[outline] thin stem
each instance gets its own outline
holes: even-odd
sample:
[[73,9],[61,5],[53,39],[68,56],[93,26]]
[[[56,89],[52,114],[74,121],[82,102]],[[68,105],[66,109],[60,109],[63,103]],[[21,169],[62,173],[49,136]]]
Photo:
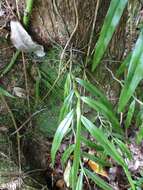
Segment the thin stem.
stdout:
[[28,28],[31,14],[32,12],[34,0],[27,0],[26,3],[26,8],[24,12],[23,23],[26,28]]

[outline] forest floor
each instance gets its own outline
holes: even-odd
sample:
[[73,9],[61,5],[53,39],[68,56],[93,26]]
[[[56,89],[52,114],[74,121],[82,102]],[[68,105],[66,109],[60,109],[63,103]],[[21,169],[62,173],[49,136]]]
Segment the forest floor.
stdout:
[[[21,189],[28,190],[41,189],[65,189],[65,183],[63,179],[63,175],[66,171],[63,171],[60,163],[61,155],[69,142],[65,140],[62,145],[57,156],[56,169],[52,171],[50,156],[50,151],[53,137],[57,127],[60,109],[63,101],[63,91],[65,79],[66,67],[64,64],[63,71],[58,79],[58,68],[60,57],[62,50],[58,47],[54,46],[47,52],[45,58],[38,58],[34,55],[26,53],[20,53],[12,66],[12,63],[16,50],[13,46],[10,40],[9,19],[9,13],[4,10],[0,3],[0,94],[1,92],[1,88],[6,91],[0,97],[1,101],[0,102],[0,190],[15,190],[19,185]],[[129,137],[127,145],[132,155],[132,161],[127,160],[128,166],[136,183],[138,183],[138,190],[143,188],[143,144],[137,145],[135,137],[138,130],[134,123],[127,133]],[[104,168],[104,171],[101,175],[103,179],[111,184],[114,190],[127,190],[129,187],[125,175],[121,168],[113,162],[112,167]],[[77,61],[77,57],[73,57],[73,61],[75,65],[75,73],[79,74],[82,70],[77,64],[81,58]],[[89,188],[89,184],[85,181],[85,189],[100,190],[93,185]],[[92,166],[85,162],[86,166],[92,169]],[[102,174],[106,172],[106,177]],[[14,98],[8,96],[10,95],[14,96]]]

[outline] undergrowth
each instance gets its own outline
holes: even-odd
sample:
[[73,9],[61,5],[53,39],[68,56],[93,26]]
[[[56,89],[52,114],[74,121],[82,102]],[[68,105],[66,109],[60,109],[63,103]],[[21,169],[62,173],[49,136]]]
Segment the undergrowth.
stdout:
[[[91,61],[87,69],[87,62],[76,54],[74,56],[67,51],[63,60],[59,59],[63,51],[62,47],[54,47],[48,52],[43,60],[38,64],[33,64],[27,69],[28,75],[34,85],[34,91],[25,92],[25,98],[16,97],[16,95],[5,90],[4,88],[0,87],[0,94],[2,102],[6,105],[8,114],[1,115],[0,121],[4,128],[4,135],[1,135],[0,146],[2,145],[3,149],[0,153],[0,159],[2,158],[0,166],[1,171],[11,169],[14,167],[19,170],[18,166],[23,170],[27,171],[24,165],[18,162],[22,161],[22,152],[17,147],[19,142],[19,148],[21,148],[22,139],[26,139],[27,136],[32,139],[33,131],[40,136],[41,135],[47,138],[52,138],[51,156],[52,170],[57,163],[56,156],[62,145],[66,146],[61,154],[60,163],[62,167],[62,171],[66,171],[68,166],[68,172],[65,179],[66,185],[73,190],[83,190],[86,182],[91,189],[96,184],[99,188],[109,190],[113,189],[112,185],[108,183],[104,180],[103,176],[108,179],[108,176],[104,169],[112,167],[117,165],[121,167],[125,174],[128,182],[128,188],[133,190],[141,188],[142,182],[142,174],[136,180],[129,169],[127,160],[132,160],[132,156],[128,146],[130,142],[128,135],[128,131],[132,125],[132,121],[137,126],[136,141],[139,145],[142,141],[143,137],[142,120],[143,122],[143,108],[141,86],[141,82],[143,78],[143,30],[141,26],[140,33],[133,49],[125,58],[116,72],[113,77],[120,84],[121,88],[119,98],[117,105],[113,105],[104,91],[90,79],[91,72],[98,72],[98,67],[102,62],[103,57],[107,50],[110,41],[117,27],[128,2],[127,0],[122,0],[118,1],[112,0],[101,30],[100,35],[95,47],[93,55],[89,56]],[[15,164],[11,159],[12,148],[7,148],[11,143],[12,137],[17,134],[17,141],[13,140],[16,144],[17,158]],[[13,58],[12,62],[2,74],[1,77],[7,73],[13,64]],[[98,171],[89,164],[91,162],[98,167]],[[9,126],[9,122],[13,122],[8,131],[5,126]],[[16,57],[21,53],[17,50]],[[36,58],[31,56],[31,60]],[[121,76],[124,80],[119,80]],[[25,20],[26,24],[29,21]]]

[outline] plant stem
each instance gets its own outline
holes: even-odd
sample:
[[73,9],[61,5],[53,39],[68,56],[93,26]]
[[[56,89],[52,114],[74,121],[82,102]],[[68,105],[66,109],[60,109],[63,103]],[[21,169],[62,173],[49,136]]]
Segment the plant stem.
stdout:
[[28,28],[31,14],[32,12],[34,0],[27,0],[26,3],[26,8],[24,12],[25,12],[24,15],[23,19],[23,23],[26,29]]
[[3,71],[0,76],[0,79],[2,77],[9,72],[16,61],[20,53],[20,52],[18,49],[11,59],[10,63],[9,63]]

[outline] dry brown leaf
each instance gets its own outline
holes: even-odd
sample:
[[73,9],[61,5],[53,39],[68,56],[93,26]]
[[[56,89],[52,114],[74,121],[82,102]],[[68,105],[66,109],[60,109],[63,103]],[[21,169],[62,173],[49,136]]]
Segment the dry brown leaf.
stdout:
[[88,166],[96,173],[102,176],[107,177],[108,177],[108,175],[106,171],[101,168],[98,164],[93,161],[89,160],[88,162]]

